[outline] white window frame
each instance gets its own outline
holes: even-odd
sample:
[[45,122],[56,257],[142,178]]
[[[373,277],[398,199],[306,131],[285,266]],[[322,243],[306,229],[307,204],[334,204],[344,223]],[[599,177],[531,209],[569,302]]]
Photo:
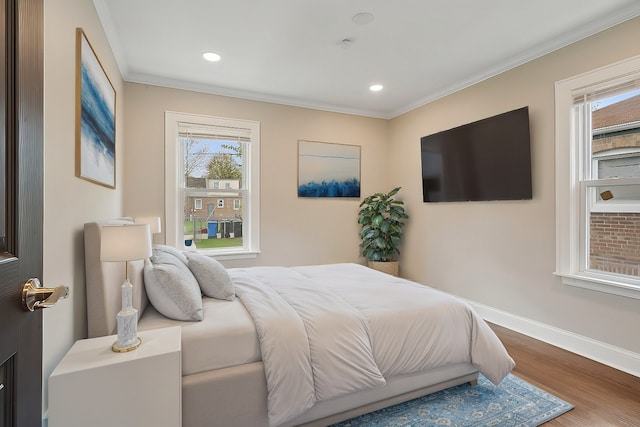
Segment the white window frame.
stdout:
[[585,236],[587,228],[586,221],[587,203],[593,202],[588,197],[589,188],[605,185],[637,184],[637,180],[593,180],[589,182],[581,181],[584,165],[585,148],[580,142],[591,135],[584,135],[584,126],[573,126],[580,120],[574,107],[574,99],[578,96],[601,91],[633,81],[640,81],[640,56],[632,58],[560,81],[555,84],[556,160],[556,275],[560,276],[564,284],[632,298],[640,299],[640,279],[586,269],[586,262],[589,250]]
[[254,258],[260,253],[260,122],[167,111],[165,115],[165,198],[166,244],[184,251],[183,216],[183,207],[184,199],[182,182],[183,178],[183,145],[178,143],[178,123],[188,123],[248,130],[250,135],[249,147],[248,152],[244,153],[246,163],[243,167],[243,178],[246,184],[242,215],[243,219],[243,246],[203,250],[199,249],[198,252],[221,259],[231,259]]
[[194,210],[202,210],[202,199],[194,199]]
[[217,202],[217,208],[221,208],[220,209],[224,208],[224,199],[218,199]]
[[234,199],[233,204],[233,209],[236,210],[240,210],[241,203],[240,205],[240,199]]
[[[628,213],[640,213],[640,203],[627,200],[621,200],[619,201],[614,199],[610,200],[605,203],[601,200],[597,200],[594,196],[590,199],[591,205],[591,212],[605,212]],[[620,148],[618,149],[608,150],[607,154],[596,154],[592,155],[592,166],[593,170],[598,170],[598,163],[603,160],[614,159],[625,157],[638,157],[639,155],[637,149],[625,148]],[[624,182],[622,179],[617,179],[617,183]]]

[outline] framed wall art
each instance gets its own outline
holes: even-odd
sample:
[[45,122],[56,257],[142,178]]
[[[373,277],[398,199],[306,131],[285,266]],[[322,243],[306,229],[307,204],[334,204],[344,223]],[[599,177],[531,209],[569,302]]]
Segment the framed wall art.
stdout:
[[298,197],[309,198],[360,198],[360,146],[310,141],[298,140]]
[[93,49],[80,27],[76,31],[76,176],[106,187],[115,188],[116,155],[115,148],[115,120],[116,92]]

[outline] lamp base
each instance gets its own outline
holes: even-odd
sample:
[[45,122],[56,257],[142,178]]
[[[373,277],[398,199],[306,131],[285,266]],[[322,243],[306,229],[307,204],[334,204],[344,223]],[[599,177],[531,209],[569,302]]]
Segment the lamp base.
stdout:
[[112,346],[112,351],[115,352],[122,353],[131,351],[136,349],[140,346],[142,341],[140,337],[136,337],[135,342],[129,345],[125,346],[119,346],[117,340]]
[[134,350],[140,346],[141,340],[137,335],[137,315],[138,311],[132,306],[132,298],[133,286],[129,281],[127,277],[121,287],[122,297],[122,310],[117,313],[117,340],[112,347],[112,351],[122,353]]

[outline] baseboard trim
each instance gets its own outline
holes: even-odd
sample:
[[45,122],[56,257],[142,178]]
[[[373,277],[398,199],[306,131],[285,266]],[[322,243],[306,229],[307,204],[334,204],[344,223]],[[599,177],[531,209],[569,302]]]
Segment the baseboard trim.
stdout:
[[488,321],[550,344],[638,377],[640,377],[640,354],[583,336],[546,324],[468,300],[464,300],[475,309],[478,314]]

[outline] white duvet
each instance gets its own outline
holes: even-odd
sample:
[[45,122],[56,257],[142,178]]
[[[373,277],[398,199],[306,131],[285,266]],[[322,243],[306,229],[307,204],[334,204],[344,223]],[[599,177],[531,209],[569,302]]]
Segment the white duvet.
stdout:
[[484,321],[463,301],[429,287],[377,272],[357,264],[333,264],[328,265],[297,267],[257,267],[229,270],[236,287],[237,294],[253,318],[258,334],[268,387],[268,412],[270,425],[279,425],[300,415],[317,402],[385,384],[385,377],[422,371],[439,366],[465,362],[470,363],[496,385],[513,369],[515,364],[497,337]]

